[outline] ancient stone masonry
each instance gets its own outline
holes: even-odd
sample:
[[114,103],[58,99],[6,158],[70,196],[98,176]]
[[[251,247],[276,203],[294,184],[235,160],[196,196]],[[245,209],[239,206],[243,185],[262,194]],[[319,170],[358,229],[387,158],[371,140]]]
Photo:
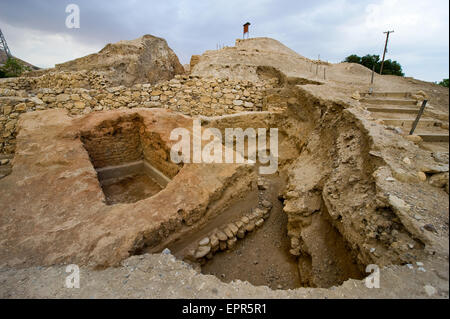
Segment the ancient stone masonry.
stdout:
[[275,80],[255,82],[223,79],[215,79],[203,78],[185,75],[177,75],[174,79],[154,85],[148,84],[136,84],[131,87],[120,86],[112,87],[100,72],[76,71],[78,72],[47,73],[40,77],[22,77],[0,81],[0,153],[14,153],[17,120],[20,114],[33,111],[59,108],[68,110],[69,114],[74,116],[97,111],[139,107],[152,108],[165,108],[173,110],[189,115],[217,115],[230,114],[245,111],[260,111],[264,109],[266,90],[272,88]]

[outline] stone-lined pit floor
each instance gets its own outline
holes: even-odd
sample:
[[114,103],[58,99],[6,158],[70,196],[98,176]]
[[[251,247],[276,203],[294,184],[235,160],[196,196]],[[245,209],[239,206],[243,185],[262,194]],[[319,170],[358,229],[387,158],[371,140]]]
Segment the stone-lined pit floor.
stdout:
[[[277,198],[279,193],[284,186],[284,182],[282,178],[278,176],[273,176],[269,177],[265,176],[265,180],[269,181],[269,188],[265,191],[261,191],[255,190],[255,192],[266,193],[265,198],[270,201],[273,205],[270,216],[264,223],[262,227],[249,234],[243,239],[237,241],[236,245],[233,249],[218,253],[202,267],[202,273],[214,275],[225,282],[230,282],[238,279],[243,281],[247,281],[256,286],[267,286],[273,289],[292,289],[300,287],[296,258],[289,253],[290,243],[287,233],[287,216],[283,211],[283,205]],[[237,204],[245,205],[247,201],[247,197]]]
[[131,175],[125,176],[118,178],[112,178],[101,181],[101,185],[106,199],[106,204],[111,205],[121,203],[134,203],[138,201],[154,195],[163,189],[163,188],[145,173],[138,173]]

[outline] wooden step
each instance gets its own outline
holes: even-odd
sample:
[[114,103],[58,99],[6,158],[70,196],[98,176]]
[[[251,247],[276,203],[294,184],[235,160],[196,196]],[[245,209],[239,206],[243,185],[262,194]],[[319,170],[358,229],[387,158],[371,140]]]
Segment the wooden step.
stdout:
[[423,142],[421,145],[422,148],[432,152],[436,152],[449,153],[449,143],[447,142]]
[[365,93],[363,93],[362,96],[369,98],[388,98],[401,99],[410,98],[412,94],[408,92],[372,92],[371,94],[367,92]]
[[367,107],[367,110],[371,112],[393,113],[413,114],[417,114],[419,110],[419,108],[415,108],[397,107],[384,107],[371,106]]
[[373,105],[385,105],[396,106],[400,105],[411,106],[415,106],[417,105],[417,101],[412,99],[402,99],[384,98],[386,99],[380,98],[364,98],[359,101],[362,103]]
[[[412,118],[404,119],[383,118],[379,119],[381,120],[387,125],[395,126],[400,127],[407,128],[411,128],[415,118],[411,119]],[[438,122],[432,119],[421,118],[417,124],[417,128],[429,128],[435,126]]]
[[448,134],[440,133],[421,133],[416,131],[414,134],[418,135],[422,137],[423,141],[428,142],[449,142],[449,136]]

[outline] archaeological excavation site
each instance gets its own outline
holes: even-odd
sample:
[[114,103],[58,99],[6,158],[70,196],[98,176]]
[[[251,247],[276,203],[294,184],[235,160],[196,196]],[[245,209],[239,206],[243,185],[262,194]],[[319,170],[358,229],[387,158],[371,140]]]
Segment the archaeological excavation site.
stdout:
[[[147,34],[137,39],[106,45],[101,51],[51,68],[26,72],[21,76],[0,80],[0,298],[449,298],[449,88],[407,77],[373,74],[370,69],[355,63],[330,63],[304,57],[272,38],[237,39],[235,45],[192,56],[188,65],[183,65],[164,39]],[[80,289],[66,289],[67,265],[77,265],[80,270]],[[230,132],[245,132],[242,140],[237,136],[228,137]],[[379,276],[379,286],[371,286],[374,274]],[[204,160],[196,159],[199,146]],[[227,154],[235,161],[220,161]],[[204,161],[212,153],[220,158]]]

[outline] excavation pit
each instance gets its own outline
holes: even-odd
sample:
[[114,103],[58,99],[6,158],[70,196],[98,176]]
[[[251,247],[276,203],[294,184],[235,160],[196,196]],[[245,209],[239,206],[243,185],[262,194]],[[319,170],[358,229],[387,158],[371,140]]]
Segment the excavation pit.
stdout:
[[133,203],[154,195],[166,187],[170,179],[165,176],[145,161],[140,161],[119,166],[101,168],[97,170],[97,174],[108,205],[120,203]]
[[89,132],[83,132],[81,139],[86,150],[97,173],[98,179],[104,194],[106,203],[110,205],[121,203],[134,203],[140,200],[153,196],[165,188],[170,181],[181,168],[169,160],[169,149],[163,142],[159,134],[147,130],[140,116],[132,115],[114,121],[102,123]]

